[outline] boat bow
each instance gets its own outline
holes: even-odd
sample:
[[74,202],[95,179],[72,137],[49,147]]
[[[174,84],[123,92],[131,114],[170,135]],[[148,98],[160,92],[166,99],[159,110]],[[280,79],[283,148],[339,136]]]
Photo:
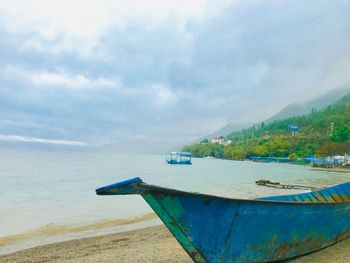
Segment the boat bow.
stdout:
[[144,190],[142,186],[145,185],[142,180],[138,177],[136,177],[131,179],[105,186],[98,188],[95,190],[97,195],[122,195],[137,194],[141,194]]

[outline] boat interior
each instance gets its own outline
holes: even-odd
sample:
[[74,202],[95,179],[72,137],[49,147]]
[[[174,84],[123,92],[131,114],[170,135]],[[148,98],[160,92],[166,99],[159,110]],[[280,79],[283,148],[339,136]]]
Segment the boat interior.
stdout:
[[261,198],[257,198],[257,200],[276,201],[292,202],[313,203],[328,203],[343,202],[350,201],[350,182],[338,185],[328,188],[316,191],[305,193],[291,195],[275,196],[265,197]]

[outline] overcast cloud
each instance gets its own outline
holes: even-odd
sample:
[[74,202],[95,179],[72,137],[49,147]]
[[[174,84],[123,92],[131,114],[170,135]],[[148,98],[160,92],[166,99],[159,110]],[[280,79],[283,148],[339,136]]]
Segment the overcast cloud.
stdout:
[[348,14],[350,3],[346,1],[187,1],[107,1],[25,1],[3,0],[0,5],[0,140],[31,140],[42,142],[95,145],[125,141],[143,141],[173,145],[189,142],[220,128],[228,123],[257,122],[269,117],[291,102],[308,99],[350,82],[350,19]]

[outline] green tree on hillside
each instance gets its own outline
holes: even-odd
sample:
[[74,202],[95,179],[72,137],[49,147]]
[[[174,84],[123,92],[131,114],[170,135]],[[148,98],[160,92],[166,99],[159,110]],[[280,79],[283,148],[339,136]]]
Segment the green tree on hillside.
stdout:
[[347,125],[343,125],[341,126],[336,128],[333,133],[330,137],[331,141],[336,142],[344,142],[350,140],[350,127]]
[[223,157],[226,159],[242,160],[246,159],[246,156],[247,154],[245,150],[242,146],[236,146],[231,144],[226,147],[225,148],[223,152]]

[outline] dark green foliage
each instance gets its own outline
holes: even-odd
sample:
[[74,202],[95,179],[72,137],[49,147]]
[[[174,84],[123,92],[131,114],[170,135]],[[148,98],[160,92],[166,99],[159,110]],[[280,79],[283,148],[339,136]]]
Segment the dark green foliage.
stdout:
[[330,136],[331,141],[336,142],[344,142],[350,140],[350,129],[348,125],[342,125],[342,126],[335,128],[333,133]]
[[224,147],[221,145],[217,143],[208,143],[206,144],[196,144],[185,146],[183,149],[183,151],[190,152],[192,153],[193,157],[207,157],[209,156],[218,158],[222,158],[223,156],[223,151]]
[[203,141],[202,139],[200,143],[202,144],[209,143],[208,139],[203,139]]

